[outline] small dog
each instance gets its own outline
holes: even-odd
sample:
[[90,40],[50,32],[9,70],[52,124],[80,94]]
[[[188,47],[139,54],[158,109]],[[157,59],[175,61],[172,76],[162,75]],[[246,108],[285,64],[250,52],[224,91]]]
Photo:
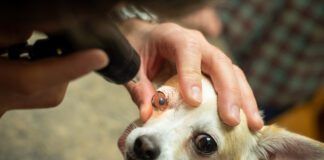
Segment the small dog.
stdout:
[[247,125],[245,116],[241,111],[241,123],[235,127],[229,127],[222,123],[218,115],[216,106],[217,96],[210,81],[205,77],[202,81],[202,86],[203,100],[200,106],[196,108],[190,107],[183,102],[179,93],[177,77],[175,76],[170,79],[162,86],[158,90],[152,99],[154,110],[153,114],[149,120],[143,124],[139,121],[136,121],[129,126],[119,140],[118,145],[123,155],[126,160],[214,160],[218,159],[225,160],[305,160],[324,160],[324,144],[291,132],[285,130],[272,125],[263,127],[259,132],[251,132]]

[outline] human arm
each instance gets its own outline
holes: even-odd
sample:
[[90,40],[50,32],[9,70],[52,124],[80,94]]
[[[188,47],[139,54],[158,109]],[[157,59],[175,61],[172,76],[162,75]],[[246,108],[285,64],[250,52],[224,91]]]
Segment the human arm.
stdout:
[[[108,59],[103,51],[96,49],[92,49],[62,57],[50,58],[42,60],[33,61],[23,60],[9,60],[5,58],[0,58],[0,73],[1,77],[0,82],[0,115],[3,115],[6,111],[14,109],[46,108],[56,106],[62,101],[69,82],[90,72],[101,68],[107,65]],[[0,34],[0,42],[4,42],[0,46],[3,47],[22,41],[26,40],[29,36],[20,37],[25,34],[15,34],[13,33],[9,36],[12,38],[7,38],[9,34]]]

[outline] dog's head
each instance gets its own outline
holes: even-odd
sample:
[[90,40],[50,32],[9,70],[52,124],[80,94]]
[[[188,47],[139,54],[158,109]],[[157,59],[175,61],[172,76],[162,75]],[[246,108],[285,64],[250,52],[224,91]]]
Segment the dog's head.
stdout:
[[126,130],[119,140],[119,147],[126,160],[208,160],[223,159],[227,160],[246,159],[252,160],[261,159],[320,159],[324,157],[324,145],[320,143],[299,135],[291,133],[273,126],[266,126],[261,131],[253,133],[249,130],[243,113],[241,113],[241,124],[235,127],[229,127],[222,123],[217,112],[217,98],[212,85],[207,79],[203,79],[202,84],[203,101],[200,106],[195,108],[187,105],[182,100],[178,90],[177,78],[174,77],[169,80],[163,86],[159,88],[157,93],[152,99],[152,103],[154,108],[154,112],[150,119],[144,124],[138,121],[131,124]]

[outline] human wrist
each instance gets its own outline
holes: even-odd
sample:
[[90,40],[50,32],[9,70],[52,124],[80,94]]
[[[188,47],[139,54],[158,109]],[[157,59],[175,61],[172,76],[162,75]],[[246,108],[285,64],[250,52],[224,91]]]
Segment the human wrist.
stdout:
[[152,23],[138,19],[134,19],[129,19],[124,21],[119,24],[119,26],[122,32],[125,36],[130,42],[130,43],[134,45],[134,47],[139,46],[145,41],[142,40],[147,38],[146,37],[157,25],[158,27],[158,23]]
[[130,3],[124,3],[115,7],[110,13],[111,18],[118,24],[121,31],[135,48],[143,42],[150,31],[158,24],[159,20],[158,16],[153,13],[147,9],[143,7],[139,6],[136,6]]

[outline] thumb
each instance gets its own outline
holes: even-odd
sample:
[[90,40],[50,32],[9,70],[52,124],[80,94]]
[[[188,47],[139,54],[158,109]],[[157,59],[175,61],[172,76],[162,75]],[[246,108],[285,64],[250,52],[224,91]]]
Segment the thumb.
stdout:
[[127,83],[125,86],[131,95],[131,96],[133,100],[139,108],[140,113],[140,117],[143,122],[147,121],[150,117],[153,111],[151,101],[152,96],[155,94],[155,90],[152,84],[146,77],[142,76],[143,77],[140,81],[136,83],[132,82]]
[[[100,69],[107,65],[109,62],[108,56],[103,51],[96,49],[89,50],[81,51],[79,53],[75,53],[64,57],[44,59],[45,60],[36,61],[29,67],[34,68],[33,79],[41,81],[37,84],[50,85],[54,85],[59,84],[73,80],[86,74],[94,70]],[[46,77],[51,77],[51,79],[43,80]]]

